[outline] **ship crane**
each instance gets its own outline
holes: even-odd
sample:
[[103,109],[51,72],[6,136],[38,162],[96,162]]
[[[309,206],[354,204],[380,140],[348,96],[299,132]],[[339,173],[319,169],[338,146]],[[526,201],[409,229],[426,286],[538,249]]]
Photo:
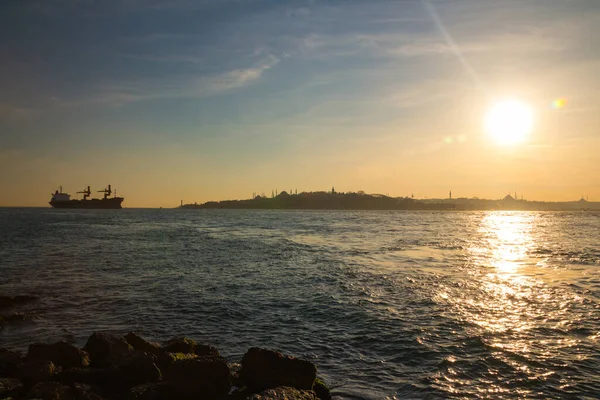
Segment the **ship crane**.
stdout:
[[97,192],[101,193],[104,193],[104,199],[107,199],[112,193],[111,185],[109,184],[107,188],[103,190]]
[[91,194],[90,186],[87,186],[87,189],[78,192],[76,193],[81,194],[85,195],[83,197],[84,200],[88,200],[87,199]]

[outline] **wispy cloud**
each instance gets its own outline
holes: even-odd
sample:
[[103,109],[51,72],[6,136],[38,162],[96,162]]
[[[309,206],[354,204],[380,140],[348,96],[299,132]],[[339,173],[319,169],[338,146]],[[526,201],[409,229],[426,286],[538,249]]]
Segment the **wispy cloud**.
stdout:
[[33,115],[34,111],[28,108],[18,107],[11,104],[5,103],[0,103],[0,120],[10,120],[14,121],[25,120],[29,118]]
[[270,69],[279,63],[280,59],[273,55],[267,55],[250,67],[236,69],[212,75],[194,76],[179,76],[166,80],[147,79],[112,82],[97,82],[95,90],[79,99],[63,101],[59,104],[64,107],[78,106],[92,103],[113,106],[121,106],[129,103],[154,99],[183,98],[203,98],[222,94],[245,87],[257,81]]

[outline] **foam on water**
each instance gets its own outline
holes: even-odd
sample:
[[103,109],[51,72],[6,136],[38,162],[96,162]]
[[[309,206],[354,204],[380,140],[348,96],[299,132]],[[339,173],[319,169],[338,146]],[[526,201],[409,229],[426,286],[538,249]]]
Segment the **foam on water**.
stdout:
[[600,278],[600,216],[590,213],[454,212],[354,212],[194,210],[94,210],[0,209],[0,293],[40,295],[41,301],[26,306],[36,316],[32,322],[9,326],[0,333],[0,345],[21,348],[32,342],[65,338],[82,345],[93,330],[137,331],[159,341],[181,333],[215,345],[232,361],[238,361],[249,346],[265,346],[312,360],[318,365],[320,374],[336,387],[334,394],[344,398],[557,398],[596,397],[600,390]]

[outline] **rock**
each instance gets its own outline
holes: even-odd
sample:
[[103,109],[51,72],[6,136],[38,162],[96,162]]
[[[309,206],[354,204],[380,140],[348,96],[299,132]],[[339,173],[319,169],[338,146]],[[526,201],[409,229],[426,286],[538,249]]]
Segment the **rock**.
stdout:
[[246,399],[251,400],[316,400],[318,399],[314,391],[300,390],[295,388],[287,387],[276,387],[278,388],[268,389],[261,392],[247,397]]
[[111,380],[111,376],[110,372],[103,369],[93,368],[70,368],[64,370],[57,375],[56,380],[65,385],[73,385],[77,383],[89,385],[92,387],[101,387],[110,384]]
[[21,295],[19,296],[12,297],[6,296],[0,296],[0,308],[5,308],[14,306],[20,304],[22,304],[38,300],[38,298],[34,296],[25,295]]
[[136,350],[153,354],[159,356],[161,349],[159,344],[155,342],[148,341],[142,338],[134,332],[130,332],[124,337],[127,342]]
[[144,353],[134,353],[128,358],[122,358],[118,364],[100,369],[98,368],[70,368],[63,371],[57,376],[57,380],[63,384],[68,385],[73,385],[77,383],[89,385],[94,388],[94,392],[104,395],[114,394],[127,391],[130,387],[139,385],[150,382],[156,382],[161,380],[162,376],[161,372],[155,363],[156,358],[152,354]]
[[13,305],[14,304],[23,304],[31,302],[38,301],[39,299],[38,297],[29,295],[18,295],[12,298]]
[[235,363],[233,363],[229,365],[231,380],[232,378],[232,385],[237,386],[243,386],[241,382],[240,383],[240,378],[241,364]]
[[132,400],[160,400],[172,398],[170,395],[170,384],[162,382],[160,383],[149,383],[137,386],[130,389],[127,399]]
[[138,352],[134,354],[129,358],[125,359],[117,365],[119,379],[124,384],[130,386],[140,385],[145,383],[158,382],[163,378],[160,370],[156,364],[156,357],[149,353]]
[[329,388],[326,385],[321,379],[317,378],[316,378],[314,383],[313,386],[313,390],[318,398],[321,400],[332,400],[332,396],[331,396]]
[[176,353],[194,353],[197,345],[195,341],[186,337],[179,338],[174,338],[166,342],[163,348],[165,352]]
[[89,338],[83,350],[84,350],[89,354],[90,360],[90,365],[96,367],[102,367],[114,364],[129,355],[133,352],[133,348],[124,338],[108,333],[101,333],[95,332]]
[[51,380],[56,372],[56,366],[51,361],[45,360],[26,360],[16,367],[15,376],[27,386],[31,386],[39,382],[47,381]]
[[199,357],[195,358],[178,360],[173,364],[168,372],[168,378],[173,384],[170,389],[173,394],[172,398],[194,398],[200,396],[204,396],[212,398],[219,398],[226,395],[230,389],[230,380],[229,367],[225,359],[218,357]]
[[68,343],[63,341],[52,344],[33,344],[29,346],[27,357],[29,359],[44,359],[49,360],[56,364],[66,368],[84,367],[89,366],[89,357],[87,353]]
[[178,360],[191,359],[199,357],[194,354],[175,353],[163,352],[158,356],[158,365],[160,369],[164,372],[169,370],[174,363]]
[[40,382],[36,384],[31,388],[27,394],[27,399],[59,400],[71,399],[69,388],[64,386],[57,382],[45,381],[47,382]]
[[199,356],[204,357],[208,356],[209,357],[220,357],[220,354],[218,350],[214,347],[209,345],[205,345],[197,344],[195,350],[194,348],[194,353]]
[[0,398],[4,399],[8,397],[16,397],[20,395],[23,389],[23,384],[18,380],[14,378],[0,378]]
[[78,383],[74,383],[71,387],[72,400],[102,400],[102,397],[95,393],[93,391],[92,387],[89,385]]
[[6,322],[2,316],[0,316],[0,332],[3,329],[6,324]]
[[3,308],[8,307],[13,305],[12,298],[8,296],[0,296],[0,308]]
[[29,321],[33,319],[33,315],[29,313],[17,312],[16,312],[9,315],[2,316],[3,321],[4,320],[5,324],[9,323]]
[[22,352],[12,351],[2,348],[0,351],[0,376],[13,376],[16,370],[17,365],[24,361],[24,355]]
[[242,363],[242,368],[240,372],[240,379],[247,387],[255,389],[265,389],[274,388],[280,386],[287,386],[303,390],[311,390],[316,377],[316,366],[308,361],[301,360],[270,350],[258,348],[252,348],[243,356]]

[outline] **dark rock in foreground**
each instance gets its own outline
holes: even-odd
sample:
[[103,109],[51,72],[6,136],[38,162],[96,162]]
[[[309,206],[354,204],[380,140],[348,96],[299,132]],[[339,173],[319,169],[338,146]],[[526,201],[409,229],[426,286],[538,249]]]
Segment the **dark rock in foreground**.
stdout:
[[13,376],[15,372],[18,365],[24,361],[25,355],[21,352],[16,351],[12,351],[2,348],[0,351],[0,376]]
[[31,386],[39,382],[48,381],[52,380],[57,370],[55,365],[51,361],[45,360],[26,360],[16,367],[15,376],[27,386]]
[[242,368],[240,372],[240,379],[247,387],[255,389],[265,389],[274,388],[280,386],[287,386],[304,390],[311,390],[316,378],[316,366],[310,362],[290,357],[274,351],[258,348],[251,348],[243,357],[241,364]]
[[108,333],[101,333],[95,332],[90,337],[83,349],[90,355],[91,366],[98,367],[102,367],[110,365],[119,360],[128,356],[133,352],[133,348],[124,338]]
[[174,338],[166,342],[163,347],[164,351],[172,353],[182,353],[191,354],[195,353],[195,350],[197,345],[195,341],[186,337],[182,337],[180,338]]
[[29,359],[33,359],[50,360],[55,364],[65,368],[84,367],[89,366],[89,358],[87,353],[68,343],[64,342],[58,342],[54,344],[33,344],[29,346],[27,357]]
[[223,398],[230,390],[231,382],[228,363],[222,357],[199,357],[189,359],[177,360],[170,369],[168,374],[169,380],[176,383],[172,388],[176,398],[193,398],[201,395],[208,396],[212,398]]
[[7,296],[0,296],[0,308],[6,308],[35,301],[39,300],[36,296],[23,295],[11,297]]
[[148,341],[144,339],[135,333],[130,331],[124,338],[133,348],[135,350],[150,353],[156,356],[160,356],[161,350],[159,343]]
[[65,399],[70,389],[57,382],[49,381],[45,382],[40,382],[35,385],[28,391],[27,396],[28,399],[60,400]]
[[22,392],[23,388],[23,384],[18,380],[14,378],[0,378],[0,398],[16,397]]
[[153,354],[141,352],[135,352],[131,357],[121,360],[116,366],[117,371],[116,371],[120,381],[129,386],[138,385],[146,383],[162,381],[162,375],[161,371],[156,364],[157,358]]
[[0,399],[10,398],[15,399],[94,400],[110,399],[119,400],[145,400],[190,399],[241,400],[245,399],[266,400],[300,399],[305,400],[327,400],[331,398],[327,389],[316,377],[316,368],[314,364],[265,349],[252,348],[244,356],[241,364],[229,364],[214,347],[197,343],[189,338],[177,338],[167,342],[163,349],[158,343],[147,341],[133,332],[123,337],[107,333],[94,333],[89,338],[83,350],[65,342],[50,344],[31,344],[26,358],[22,353],[0,349]]
[[273,389],[268,389],[256,394],[247,397],[248,400],[286,400],[290,399],[299,400],[319,400],[314,391],[303,390],[299,390],[294,388],[288,387],[278,387]]

